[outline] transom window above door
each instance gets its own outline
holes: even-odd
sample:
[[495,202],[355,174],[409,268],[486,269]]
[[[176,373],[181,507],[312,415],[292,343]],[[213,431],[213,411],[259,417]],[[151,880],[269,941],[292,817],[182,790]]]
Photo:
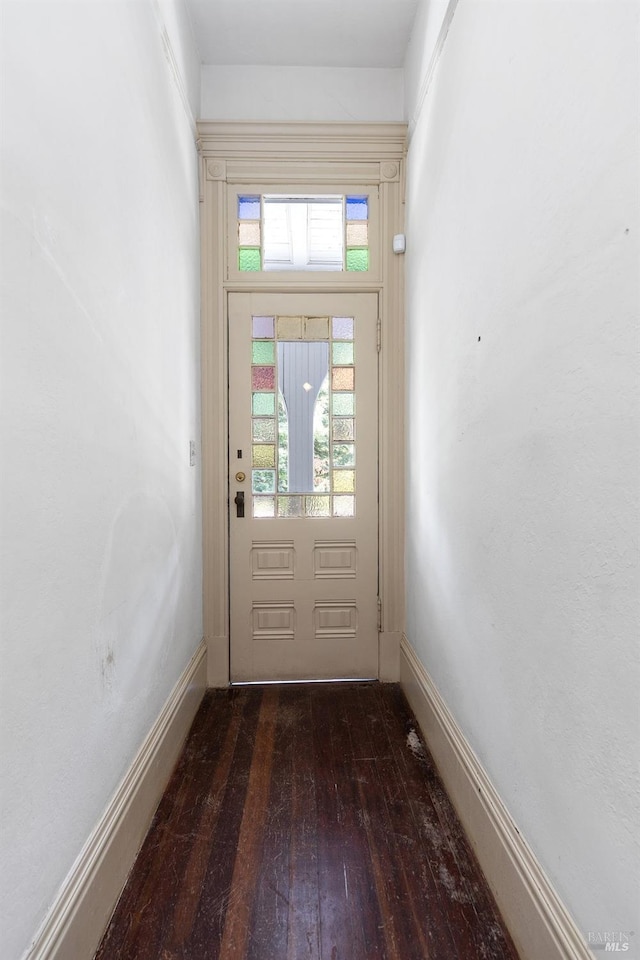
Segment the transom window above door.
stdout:
[[315,192],[268,193],[239,188],[232,189],[229,203],[230,225],[229,273],[241,279],[252,280],[256,273],[267,274],[285,273],[288,279],[297,274],[342,274],[342,283],[365,273],[369,279],[374,272],[377,201],[377,188],[366,187],[343,193]]

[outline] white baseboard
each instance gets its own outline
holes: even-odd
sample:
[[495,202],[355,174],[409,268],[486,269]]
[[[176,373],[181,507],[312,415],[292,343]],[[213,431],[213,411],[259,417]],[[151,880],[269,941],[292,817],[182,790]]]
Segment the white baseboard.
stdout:
[[101,819],[97,824],[62,886],[54,903],[24,960],[91,960],[96,950],[180,752],[206,687],[206,647],[203,640],[180,678]]
[[401,641],[400,662],[401,684],[418,721],[446,788],[470,841],[522,960],[594,960],[585,941],[508,812],[504,804],[409,642],[404,636]]

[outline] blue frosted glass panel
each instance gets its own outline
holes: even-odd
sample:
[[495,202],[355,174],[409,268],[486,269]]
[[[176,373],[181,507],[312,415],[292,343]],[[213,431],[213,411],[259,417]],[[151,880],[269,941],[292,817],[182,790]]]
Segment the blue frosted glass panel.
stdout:
[[368,219],[368,197],[346,196],[346,219],[363,221]]
[[[238,198],[238,219],[245,220],[260,220],[261,216],[260,201],[260,196],[252,196],[240,195]],[[360,220],[365,218],[356,218]]]

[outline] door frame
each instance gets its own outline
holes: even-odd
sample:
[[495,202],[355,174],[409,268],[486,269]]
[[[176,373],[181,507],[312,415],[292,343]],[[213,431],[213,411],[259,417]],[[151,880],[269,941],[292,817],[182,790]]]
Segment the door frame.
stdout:
[[[404,330],[403,257],[392,252],[392,238],[404,229],[404,182],[407,128],[405,123],[333,123],[227,122],[199,121],[197,145],[200,157],[202,422],[201,437],[203,542],[203,616],[208,655],[207,685],[220,688],[230,683],[229,668],[228,377],[227,302],[229,292],[270,290],[308,292],[366,292],[379,294],[379,674],[381,680],[398,681],[400,640],[404,627]],[[256,184],[266,192],[294,184],[299,191],[322,188],[330,192],[347,192],[353,184],[376,186],[379,198],[379,229],[369,242],[378,244],[377,270],[373,277],[354,274],[312,274],[290,280],[275,275],[255,274],[240,279],[229,270],[231,251],[228,227],[228,186]]]

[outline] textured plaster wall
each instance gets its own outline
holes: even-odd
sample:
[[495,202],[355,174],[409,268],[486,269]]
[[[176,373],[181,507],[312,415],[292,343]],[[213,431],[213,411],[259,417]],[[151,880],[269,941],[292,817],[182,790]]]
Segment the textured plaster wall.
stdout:
[[[566,905],[583,931],[640,931],[638,911],[638,741],[638,391],[639,237],[638,176],[638,6],[633,3],[460,1],[409,149],[407,198],[407,584],[407,635]],[[416,78],[407,94],[409,110],[416,101]]]
[[219,66],[203,65],[202,72],[201,114],[204,119],[223,120],[338,121],[399,121],[403,119],[403,70],[399,69],[253,66]]
[[191,114],[197,110],[199,69],[184,11],[171,3],[3,2],[2,157],[1,508],[0,744],[2,753],[1,954],[9,960],[23,956],[74,861],[202,638],[199,466],[189,465],[189,440],[199,441],[199,283],[197,162]]

